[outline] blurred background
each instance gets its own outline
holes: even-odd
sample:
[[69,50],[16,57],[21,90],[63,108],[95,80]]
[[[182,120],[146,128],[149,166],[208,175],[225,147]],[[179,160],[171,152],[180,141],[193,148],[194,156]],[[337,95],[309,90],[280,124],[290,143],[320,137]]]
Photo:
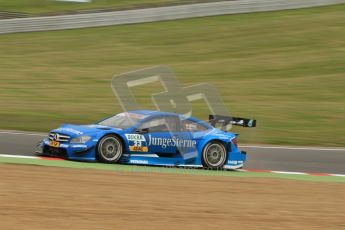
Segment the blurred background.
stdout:
[[[103,27],[39,32],[0,34],[0,129],[39,131],[46,132],[62,123],[91,123],[122,110],[113,94],[110,86],[112,76],[130,71],[162,64],[170,65],[183,87],[204,82],[216,85],[231,113],[236,116],[255,118],[259,121],[256,129],[233,129],[241,134],[240,143],[330,146],[345,146],[345,13],[345,4],[270,12],[247,13]],[[124,10],[212,1],[144,0],[97,0],[81,2],[42,0],[0,0],[0,24],[19,18],[25,19],[29,17]],[[162,87],[158,84],[134,89],[134,93],[144,108],[154,109],[149,95],[162,91]],[[204,102],[193,103],[193,116],[206,120],[208,114]]]

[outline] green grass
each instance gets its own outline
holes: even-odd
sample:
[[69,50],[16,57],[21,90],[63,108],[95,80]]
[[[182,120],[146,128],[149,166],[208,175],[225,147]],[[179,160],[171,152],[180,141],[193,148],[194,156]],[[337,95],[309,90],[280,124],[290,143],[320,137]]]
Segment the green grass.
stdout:
[[68,2],[49,0],[0,0],[0,11],[7,11],[25,13],[34,16],[36,15],[62,13],[77,11],[81,10],[100,9],[106,9],[119,10],[135,8],[153,7],[176,4],[182,4],[202,2],[209,1],[213,0],[150,0],[93,0],[88,3]]
[[345,178],[338,176],[322,176],[302,175],[284,174],[266,173],[249,172],[227,171],[218,171],[210,170],[194,169],[174,168],[141,166],[129,165],[114,164],[92,163],[71,161],[59,160],[50,160],[32,159],[16,158],[4,157],[0,157],[0,163],[15,164],[23,164],[43,166],[58,167],[72,168],[89,169],[108,170],[113,171],[134,172],[151,173],[165,173],[184,174],[204,176],[221,176],[244,177],[266,178],[287,179],[306,181],[329,182],[345,182]]
[[[288,144],[301,145],[345,146],[345,124],[344,120],[345,108],[345,4],[335,6],[277,12],[233,15],[99,28],[46,32],[0,35],[0,128],[39,131],[46,131],[57,126],[61,123],[90,123],[110,114],[122,111],[110,88],[111,77],[116,74],[161,64],[169,64],[174,70],[183,87],[202,82],[213,84],[218,88],[226,104],[234,116],[255,117],[258,121],[258,127],[254,129],[236,128],[235,132],[240,132],[240,143]],[[136,90],[135,94],[141,96],[140,100],[146,108],[153,108],[145,94],[159,91],[161,87],[140,87],[141,93]],[[203,103],[194,103],[193,115],[205,119],[207,112]]]

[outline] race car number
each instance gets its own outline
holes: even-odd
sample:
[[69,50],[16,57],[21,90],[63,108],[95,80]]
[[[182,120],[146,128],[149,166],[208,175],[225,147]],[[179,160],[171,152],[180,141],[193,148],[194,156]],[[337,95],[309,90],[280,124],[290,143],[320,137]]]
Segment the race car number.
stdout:
[[55,141],[50,141],[48,145],[54,147],[59,147],[60,145],[60,143]]

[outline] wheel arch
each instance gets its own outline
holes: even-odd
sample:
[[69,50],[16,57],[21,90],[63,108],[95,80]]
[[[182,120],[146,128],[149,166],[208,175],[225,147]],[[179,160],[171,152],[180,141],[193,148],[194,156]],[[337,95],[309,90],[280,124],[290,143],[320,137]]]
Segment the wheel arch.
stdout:
[[198,159],[202,164],[203,162],[203,152],[206,146],[211,142],[218,142],[222,144],[225,147],[226,151],[226,156],[225,163],[226,163],[229,157],[229,153],[231,150],[231,146],[228,141],[223,140],[219,138],[211,138],[203,141],[201,150],[199,155],[199,159]]
[[103,134],[99,136],[97,143],[98,146],[99,141],[104,137],[106,136],[113,135],[117,137],[118,137],[125,149],[123,150],[126,150],[127,144],[123,137],[119,134],[114,132],[106,132],[108,133],[103,133]]
[[115,136],[120,140],[123,147],[123,153],[126,153],[128,148],[128,146],[124,139],[119,133],[113,132],[105,132],[101,134],[97,137],[98,140],[95,146],[95,159],[99,160],[98,159],[98,155],[97,157],[98,154],[97,152],[98,150],[98,146],[101,140],[106,136]]
[[227,153],[228,152],[230,151],[229,142],[221,139],[219,138],[209,138],[211,139],[206,139],[202,142],[201,153],[202,153],[205,148],[207,144],[213,141],[222,143],[226,149]]

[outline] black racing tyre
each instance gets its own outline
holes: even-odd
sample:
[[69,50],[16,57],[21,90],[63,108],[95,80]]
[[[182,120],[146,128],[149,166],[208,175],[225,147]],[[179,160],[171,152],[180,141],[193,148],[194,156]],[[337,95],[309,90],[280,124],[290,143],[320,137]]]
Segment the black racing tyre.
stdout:
[[218,169],[223,167],[227,159],[227,152],[224,145],[221,142],[217,141],[210,141],[204,148],[202,154],[202,162],[204,167],[212,169]]
[[116,163],[121,158],[123,151],[123,145],[121,139],[115,135],[107,135],[103,137],[102,137],[100,141],[98,142],[96,152],[96,156],[98,161],[106,163]]

